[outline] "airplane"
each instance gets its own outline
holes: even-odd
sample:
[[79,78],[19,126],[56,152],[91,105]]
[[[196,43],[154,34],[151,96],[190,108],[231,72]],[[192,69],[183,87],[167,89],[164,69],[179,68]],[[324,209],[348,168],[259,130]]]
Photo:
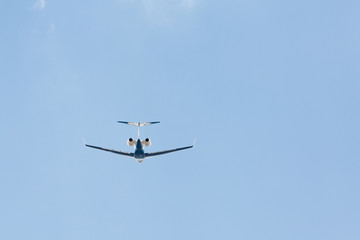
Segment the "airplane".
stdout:
[[160,123],[159,121],[153,122],[145,122],[141,123],[121,121],[118,121],[118,123],[126,124],[128,125],[137,126],[138,128],[138,137],[136,141],[132,138],[128,138],[127,145],[130,146],[134,146],[134,152],[132,153],[115,150],[100,147],[87,144],[86,144],[84,140],[83,140],[86,147],[94,148],[100,150],[111,152],[117,154],[118,154],[129,157],[133,157],[138,163],[142,163],[145,159],[146,158],[148,158],[156,156],[173,152],[187,149],[192,148],[195,144],[195,140],[193,144],[194,145],[178,148],[162,151],[149,153],[145,153],[144,148],[144,146],[148,147],[151,146],[151,142],[149,138],[146,138],[143,140],[140,139],[140,127]]

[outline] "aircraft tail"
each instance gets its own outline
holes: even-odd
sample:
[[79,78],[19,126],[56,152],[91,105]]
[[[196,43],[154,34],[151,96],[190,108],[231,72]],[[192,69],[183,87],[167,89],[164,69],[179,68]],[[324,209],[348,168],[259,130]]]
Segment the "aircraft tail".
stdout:
[[118,123],[126,124],[128,125],[137,126],[138,128],[138,138],[140,138],[140,127],[154,124],[159,123],[160,123],[159,121],[153,122],[145,122],[141,123],[131,122],[122,121],[118,121]]
[[134,126],[140,127],[148,125],[157,124],[155,123],[160,123],[159,121],[153,122],[145,122],[141,123],[131,122],[122,121],[118,121],[118,123],[121,123]]

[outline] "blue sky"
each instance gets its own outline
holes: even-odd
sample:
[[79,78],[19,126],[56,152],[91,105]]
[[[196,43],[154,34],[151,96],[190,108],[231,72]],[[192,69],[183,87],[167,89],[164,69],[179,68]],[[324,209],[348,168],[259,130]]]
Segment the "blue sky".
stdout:
[[[0,239],[313,239],[359,239],[360,235],[360,162],[360,110],[360,22],[358,1],[265,1],[145,0],[77,1],[29,0],[9,1],[1,0],[0,5],[0,98],[1,114],[0,189]],[[129,137],[136,137],[136,128],[117,124],[116,120],[135,121],[161,121],[161,124],[142,128],[141,136],[150,138],[154,144],[147,151],[155,151],[191,144],[196,137],[198,142],[194,149],[150,159],[139,165],[135,160],[83,147],[82,138],[95,145],[129,151],[126,141]]]

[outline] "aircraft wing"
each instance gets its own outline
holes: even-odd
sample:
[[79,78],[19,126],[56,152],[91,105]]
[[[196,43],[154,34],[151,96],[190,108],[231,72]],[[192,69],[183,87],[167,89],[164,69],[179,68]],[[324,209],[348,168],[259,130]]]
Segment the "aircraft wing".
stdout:
[[150,153],[145,153],[145,157],[151,157],[160,155],[169,153],[182,150],[188,149],[193,147],[195,145],[191,145],[193,146],[190,146],[179,148],[168,150],[156,152]]
[[85,146],[101,150],[111,152],[113,153],[122,155],[130,157],[134,157],[134,153],[131,153],[119,151],[105,148],[95,146],[91,145],[89,145],[85,143]]

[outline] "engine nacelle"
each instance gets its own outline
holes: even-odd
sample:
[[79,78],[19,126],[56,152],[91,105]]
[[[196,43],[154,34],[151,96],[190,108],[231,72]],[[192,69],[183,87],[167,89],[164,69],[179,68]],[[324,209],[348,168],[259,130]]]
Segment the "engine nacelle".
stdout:
[[129,138],[127,142],[128,147],[129,146],[133,146],[136,142],[134,139],[130,138]]
[[141,142],[143,143],[143,144],[148,147],[151,146],[151,142],[149,138],[147,138]]

